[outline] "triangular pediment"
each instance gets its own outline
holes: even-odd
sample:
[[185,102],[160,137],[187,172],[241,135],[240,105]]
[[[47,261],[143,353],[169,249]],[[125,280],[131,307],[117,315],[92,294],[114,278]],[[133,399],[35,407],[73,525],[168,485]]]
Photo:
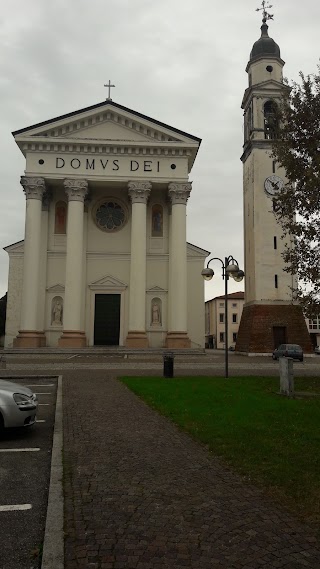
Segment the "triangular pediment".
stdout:
[[264,81],[263,81],[252,86],[253,91],[254,90],[259,89],[272,89],[276,88],[277,90],[281,89],[283,89],[284,85],[281,83],[273,79],[268,79]]
[[54,285],[51,285],[53,286],[47,288],[47,291],[53,293],[63,293],[65,291],[65,287],[62,284],[58,283]]
[[89,288],[93,290],[104,290],[111,289],[124,290],[128,285],[115,277],[111,276],[112,275],[107,275],[97,280],[92,282],[89,284]]
[[197,258],[206,258],[209,254],[210,256],[210,252],[199,247],[190,243],[187,243],[187,256],[188,258],[192,257]]
[[21,240],[21,241],[11,244],[3,248],[9,255],[13,253],[23,253],[24,251],[24,240]]
[[16,142],[32,138],[52,139],[56,141],[60,139],[94,140],[109,141],[126,141],[149,142],[191,143],[199,145],[201,141],[199,138],[184,132],[111,101],[102,103],[71,113],[13,132]]
[[148,289],[147,288],[147,292],[152,293],[159,293],[159,294],[167,292],[166,290],[156,285],[154,286],[153,286]]
[[250,100],[255,96],[259,95],[265,96],[270,98],[275,97],[279,98],[281,95],[283,89],[289,88],[282,83],[281,83],[273,79],[269,79],[253,85],[247,88],[244,93],[242,104],[242,109],[248,102]]

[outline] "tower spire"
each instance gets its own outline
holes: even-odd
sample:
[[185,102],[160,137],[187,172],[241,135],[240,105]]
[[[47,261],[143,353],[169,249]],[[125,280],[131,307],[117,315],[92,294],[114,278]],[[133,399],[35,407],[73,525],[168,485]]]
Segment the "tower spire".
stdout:
[[273,20],[274,15],[266,11],[274,6],[269,4],[268,4],[266,0],[262,0],[262,6],[261,8],[257,8],[256,11],[262,11],[262,21],[265,25],[268,20]]

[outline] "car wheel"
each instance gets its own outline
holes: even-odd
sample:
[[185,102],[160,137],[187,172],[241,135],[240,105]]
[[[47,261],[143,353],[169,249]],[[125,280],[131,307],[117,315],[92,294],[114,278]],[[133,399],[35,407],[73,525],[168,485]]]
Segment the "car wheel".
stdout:
[[300,361],[303,362],[303,358],[300,358]]
[[4,432],[4,422],[2,414],[0,412],[0,434]]

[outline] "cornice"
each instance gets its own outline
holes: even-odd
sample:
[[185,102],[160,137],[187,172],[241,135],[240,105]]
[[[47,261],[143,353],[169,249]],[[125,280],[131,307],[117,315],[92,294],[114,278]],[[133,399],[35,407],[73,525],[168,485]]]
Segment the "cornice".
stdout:
[[281,58],[275,55],[269,54],[261,54],[261,55],[249,60],[246,67],[246,72],[248,72],[251,66],[262,61],[268,62],[269,61],[277,61],[281,66],[282,68],[285,64],[285,61]]
[[248,157],[251,153],[254,148],[268,150],[272,151],[272,145],[274,141],[272,140],[264,139],[260,139],[262,140],[251,140],[246,143],[243,148],[243,153],[240,159],[244,163]]
[[259,84],[260,85],[250,87],[245,91],[241,106],[242,110],[248,107],[252,100],[256,98],[280,98],[283,89],[283,85],[279,83],[278,89],[276,85],[270,86]]
[[32,131],[34,134],[43,133],[63,134],[109,121],[120,124],[122,126],[143,132],[146,136],[153,136],[153,133],[160,133],[161,136],[166,135],[173,139],[191,139],[201,143],[201,139],[195,136],[133,110],[109,100],[97,104],[81,109],[66,114],[13,132],[13,136]]
[[25,156],[27,152],[36,152],[73,154],[120,155],[144,155],[157,157],[158,156],[191,157],[198,148],[198,145],[193,143],[170,142],[150,143],[143,141],[113,140],[107,141],[99,139],[57,139],[52,139],[29,137],[17,137],[16,141]]

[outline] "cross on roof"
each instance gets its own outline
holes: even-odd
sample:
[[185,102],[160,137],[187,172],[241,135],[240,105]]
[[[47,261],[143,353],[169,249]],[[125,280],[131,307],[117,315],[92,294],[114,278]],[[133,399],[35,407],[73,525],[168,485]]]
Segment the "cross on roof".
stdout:
[[108,88],[108,96],[106,100],[112,100],[110,96],[110,92],[112,87],[115,87],[115,85],[112,85],[110,79],[107,85],[106,83],[105,85],[103,86]]
[[262,8],[257,8],[256,11],[262,11],[263,18],[262,20],[264,24],[265,24],[267,20],[273,20],[273,14],[271,14],[266,11],[267,9],[271,9],[273,6],[269,4],[268,5],[266,0],[262,0]]

